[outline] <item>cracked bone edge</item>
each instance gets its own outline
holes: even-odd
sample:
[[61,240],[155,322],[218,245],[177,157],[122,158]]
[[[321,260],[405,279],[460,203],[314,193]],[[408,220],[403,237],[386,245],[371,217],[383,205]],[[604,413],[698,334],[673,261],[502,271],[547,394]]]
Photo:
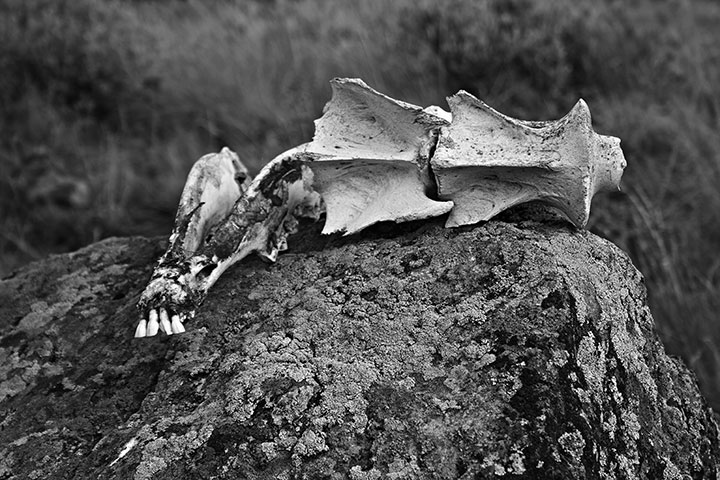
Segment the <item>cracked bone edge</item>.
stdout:
[[433,199],[435,187],[428,168],[430,154],[437,140],[438,129],[449,122],[443,118],[450,115],[438,108],[424,110],[420,107],[393,99],[374,90],[360,80],[344,78],[331,80],[333,93],[321,118],[315,121],[316,128],[313,140],[301,148],[313,160],[307,164],[314,174],[314,187],[322,197],[326,207],[324,234],[339,232],[349,235],[381,221],[407,222],[442,215],[452,209],[452,202]]
[[451,125],[442,127],[435,152],[431,160],[440,199],[452,200],[455,205],[446,223],[449,228],[487,220],[512,206],[531,201],[540,201],[558,209],[576,226],[583,227],[587,224],[593,195],[600,190],[617,190],[626,162],[617,138],[597,134],[592,130],[589,108],[581,99],[568,114],[560,120],[545,122],[528,122],[505,116],[466,92],[462,91],[448,99],[452,117]]

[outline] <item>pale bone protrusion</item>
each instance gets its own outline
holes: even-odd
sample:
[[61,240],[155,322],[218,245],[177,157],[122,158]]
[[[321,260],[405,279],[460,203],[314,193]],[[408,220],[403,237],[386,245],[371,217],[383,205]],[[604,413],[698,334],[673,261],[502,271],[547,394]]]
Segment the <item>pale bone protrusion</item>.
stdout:
[[537,200],[556,208],[578,227],[583,227],[587,224],[592,196],[599,190],[616,190],[626,163],[617,138],[597,134],[592,129],[590,113],[586,103],[581,99],[563,119],[547,122],[530,122],[518,120],[501,114],[466,92],[462,91],[448,99],[452,115],[452,123],[442,129],[431,164],[437,183],[439,197],[456,203],[445,225],[451,227],[484,221],[515,205]]
[[191,315],[220,275],[235,262],[254,252],[273,262],[279,251],[286,249],[286,237],[296,229],[298,217],[318,218],[324,206],[327,210],[325,232],[353,233],[381,220],[406,221],[441,215],[453,209],[446,225],[453,226],[483,221],[516,204],[537,199],[559,208],[576,225],[585,226],[593,193],[601,189],[617,188],[625,161],[616,138],[597,135],[592,131],[589,112],[582,99],[566,117],[555,122],[527,122],[505,117],[463,91],[450,99],[451,113],[434,106],[423,109],[382,95],[356,79],[333,80],[333,97],[316,125],[317,133],[311,142],[287,151],[269,162],[252,182],[236,155],[228,150],[201,158],[192,169],[182,196],[168,250],[160,260],[139,303],[142,314],[135,336],[154,336],[160,329],[168,334],[184,332],[183,321]]
[[429,197],[428,193],[434,194],[434,186],[428,170],[429,158],[436,141],[438,128],[448,123],[439,116],[425,111],[420,107],[393,99],[376,91],[358,79],[336,79],[331,82],[333,91],[332,99],[326,106],[322,117],[316,121],[315,135],[312,141],[300,148],[315,160],[307,164],[314,174],[314,187],[323,198],[327,211],[323,234],[342,232],[347,235],[358,232],[370,225],[383,221],[404,222],[442,215],[452,209],[452,202],[440,202]]
[[211,228],[220,223],[230,212],[235,203],[249,187],[251,179],[246,168],[235,153],[225,147],[220,153],[205,155],[195,163],[190,172],[181,196],[176,216],[174,229],[170,236],[168,249],[159,261],[151,279],[143,293],[139,303],[143,316],[139,323],[135,333],[136,337],[154,336],[161,327],[169,327],[165,333],[180,333],[186,313],[177,316],[177,321],[164,325],[160,318],[163,309],[160,305],[174,305],[181,304],[189,300],[188,295],[192,293],[188,289],[185,266],[203,244]]
[[430,106],[426,107],[422,110],[429,114],[433,115],[442,119],[449,125],[452,121],[452,114],[440,107],[435,105]]
[[[296,229],[297,221],[296,216],[307,216],[318,219],[321,208],[320,196],[312,188],[313,172],[306,166],[307,154],[292,149],[267,164],[251,183],[243,166],[239,171],[243,172],[241,187],[236,191],[216,189],[216,191],[238,196],[229,212],[221,211],[219,221],[209,212],[225,208],[226,202],[214,202],[206,212],[201,195],[188,196],[189,205],[181,204],[168,251],[160,260],[151,280],[142,295],[139,304],[142,316],[136,330],[136,336],[154,336],[160,329],[167,334],[182,333],[185,329],[181,322],[194,315],[195,309],[203,300],[207,292],[228,267],[252,253],[256,253],[273,262],[279,251],[286,249],[286,237]],[[208,175],[197,174],[194,178],[201,178],[205,184],[224,185],[225,181],[211,182],[208,178],[215,174],[225,178],[234,171],[207,164],[195,165]],[[197,186],[186,186],[186,191],[199,192],[203,190]],[[188,251],[185,246],[195,246],[195,251]],[[222,162],[224,157],[214,156],[214,160]]]
[[[251,179],[247,169],[242,163],[236,153],[226,147],[222,149],[220,153],[205,155],[194,164],[190,172],[181,196],[179,207],[176,216],[176,228],[173,234],[177,236],[177,241],[181,241],[185,252],[192,254],[199,248],[209,229],[226,217],[237,201],[250,186]],[[187,221],[187,230],[179,233],[178,229]],[[171,243],[175,240],[171,235]]]

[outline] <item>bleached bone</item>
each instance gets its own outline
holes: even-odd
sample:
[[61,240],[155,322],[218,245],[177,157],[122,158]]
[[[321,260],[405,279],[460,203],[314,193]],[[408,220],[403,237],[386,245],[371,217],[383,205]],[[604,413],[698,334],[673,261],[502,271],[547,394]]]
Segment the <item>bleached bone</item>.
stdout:
[[[178,215],[168,251],[160,260],[138,304],[142,316],[135,333],[135,337],[154,336],[160,328],[167,334],[181,333],[185,330],[182,322],[194,315],[195,309],[204,299],[209,289],[226,269],[251,253],[257,253],[273,262],[279,251],[286,249],[286,237],[295,230],[297,223],[296,216],[320,217],[320,197],[312,188],[312,172],[306,167],[303,153],[292,151],[264,166],[256,179],[250,182],[250,177],[244,177],[239,189],[217,189],[218,193],[236,195],[234,204],[228,212],[224,211],[225,201],[204,204],[200,195],[183,196]],[[225,168],[227,157],[222,155],[210,156],[207,162],[194,166],[199,171],[192,177],[200,179],[206,184],[224,184],[235,176],[232,170]],[[186,191],[198,192],[203,189],[186,185]],[[216,182],[210,180],[216,172],[224,181]],[[224,214],[220,221],[212,212]],[[185,246],[195,246],[193,251],[186,250]],[[238,171],[246,172],[239,162]]]
[[505,117],[463,91],[449,99],[451,114],[435,106],[424,109],[384,96],[357,79],[337,79],[333,81],[333,96],[316,125],[316,133],[312,141],[283,153],[267,164],[252,182],[236,155],[228,150],[201,158],[191,171],[182,196],[168,250],[160,260],[140,300],[141,319],[134,334],[139,337],[185,332],[184,321],[192,316],[210,288],[228,267],[253,252],[273,262],[287,246],[286,238],[297,229],[298,217],[318,218],[326,209],[325,233],[342,232],[349,235],[377,222],[418,220],[451,212],[446,225],[454,226],[488,219],[507,208],[529,200],[541,200],[560,209],[576,225],[585,226],[593,193],[601,189],[617,188],[625,163],[617,139],[594,134],[586,104],[582,101],[564,118],[555,122],[527,122]]
[[350,235],[380,221],[404,222],[446,214],[454,205],[450,202],[440,202],[428,197],[428,191],[434,196],[434,187],[428,171],[430,153],[436,142],[439,127],[448,124],[445,120],[414,105],[392,99],[374,90],[361,81],[354,79],[334,79],[332,83],[333,95],[322,116],[316,123],[314,140],[300,148],[314,160],[307,164],[314,174],[314,187],[323,198],[327,211],[323,233],[343,232]]
[[448,127],[443,127],[431,165],[437,184],[438,195],[441,199],[453,201],[455,205],[446,223],[447,228],[488,220],[504,210],[519,204],[537,200],[557,208],[577,227],[584,227],[588,221],[592,197],[597,191],[618,189],[621,176],[626,163],[617,138],[597,134],[592,130],[589,108],[581,99],[570,112],[560,120],[547,122],[530,122],[514,119],[498,112],[466,92],[462,91],[448,99],[453,120]]
[[[170,236],[168,249],[160,259],[147,286],[142,294],[139,306],[146,311],[138,325],[135,333],[135,337],[154,336],[161,327],[166,333],[179,333],[184,330],[181,323],[191,311],[179,312],[168,327],[162,319],[168,314],[163,305],[175,305],[192,304],[195,293],[189,288],[187,276],[187,265],[203,243],[211,227],[219,223],[229,214],[236,202],[250,186],[250,177],[247,170],[234,152],[224,148],[220,153],[206,155],[197,161],[190,172],[181,196],[173,231]],[[149,303],[156,304],[157,308],[145,309]]]

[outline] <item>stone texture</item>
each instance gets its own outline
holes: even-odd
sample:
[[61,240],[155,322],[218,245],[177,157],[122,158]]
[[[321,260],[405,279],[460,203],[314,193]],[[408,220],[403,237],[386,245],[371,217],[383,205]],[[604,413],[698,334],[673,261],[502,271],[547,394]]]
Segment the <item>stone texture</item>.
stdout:
[[717,427],[690,371],[666,355],[656,336],[641,277],[624,254],[610,243],[560,222],[491,222],[474,228],[442,229],[438,222],[378,227],[352,238],[319,237],[317,227],[294,239],[295,248],[272,265],[251,258],[229,271],[214,288],[185,335],[132,340],[137,313],[133,307],[157,257],[163,252],[164,241],[135,238],[105,240],[72,254],[55,256],[28,266],[0,282],[0,478],[119,478],[126,479],[216,478],[401,479],[428,478],[629,478],[665,479],[717,478],[720,450]]

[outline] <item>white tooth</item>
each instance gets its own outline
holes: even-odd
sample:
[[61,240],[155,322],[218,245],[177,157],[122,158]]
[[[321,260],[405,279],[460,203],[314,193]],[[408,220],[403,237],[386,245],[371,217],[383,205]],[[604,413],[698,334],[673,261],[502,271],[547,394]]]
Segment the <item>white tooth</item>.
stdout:
[[159,326],[158,321],[158,312],[154,309],[150,310],[148,323],[147,328],[147,336],[153,336],[157,334]]
[[173,315],[172,318],[172,332],[175,333],[181,333],[185,332],[185,330],[182,324],[178,315]]
[[171,335],[173,332],[171,326],[171,325],[167,311],[163,308],[161,309],[160,310],[160,325],[163,330],[166,334]]
[[141,338],[146,336],[146,330],[147,322],[145,319],[141,319],[143,320],[140,320],[137,326],[135,334],[135,338]]

